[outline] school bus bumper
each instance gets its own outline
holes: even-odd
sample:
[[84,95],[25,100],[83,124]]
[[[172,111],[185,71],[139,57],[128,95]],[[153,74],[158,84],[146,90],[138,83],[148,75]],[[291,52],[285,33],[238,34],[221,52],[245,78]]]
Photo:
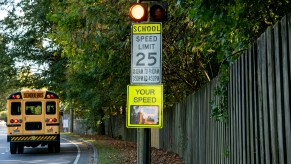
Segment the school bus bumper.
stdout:
[[7,136],[7,141],[10,142],[32,142],[37,141],[35,142],[46,141],[60,141],[60,135],[58,134],[56,135],[23,135],[11,136]]

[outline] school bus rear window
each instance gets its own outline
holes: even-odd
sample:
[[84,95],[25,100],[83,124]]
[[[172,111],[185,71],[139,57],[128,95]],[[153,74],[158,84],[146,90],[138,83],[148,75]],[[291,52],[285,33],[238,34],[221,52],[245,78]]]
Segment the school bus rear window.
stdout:
[[56,114],[56,102],[47,102],[46,105],[46,114]]
[[11,105],[11,115],[20,115],[21,113],[21,103],[19,102],[12,102]]
[[26,102],[25,105],[25,114],[28,115],[41,115],[42,113],[42,103],[40,102]]

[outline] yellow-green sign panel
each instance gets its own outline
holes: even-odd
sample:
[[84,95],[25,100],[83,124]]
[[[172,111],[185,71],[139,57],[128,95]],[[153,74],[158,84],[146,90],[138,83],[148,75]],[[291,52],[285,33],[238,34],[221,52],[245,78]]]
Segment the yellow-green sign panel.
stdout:
[[127,92],[127,118],[126,120],[128,129],[129,128],[162,128],[163,124],[163,85],[128,85]]
[[133,24],[132,30],[132,34],[161,34],[161,23],[137,23]]

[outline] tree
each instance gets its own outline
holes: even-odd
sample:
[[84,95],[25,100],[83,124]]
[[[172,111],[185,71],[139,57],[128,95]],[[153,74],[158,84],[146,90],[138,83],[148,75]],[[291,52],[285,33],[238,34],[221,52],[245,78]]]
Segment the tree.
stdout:
[[18,83],[18,87],[43,88],[41,87],[47,86],[47,79],[40,73],[44,70],[32,70],[33,67],[37,69],[42,65],[46,70],[46,65],[50,59],[54,54],[57,48],[48,38],[47,36],[50,29],[50,24],[46,19],[46,15],[49,11],[50,1],[43,0],[39,1],[29,2],[31,1],[21,1],[16,4],[13,0],[6,0],[1,3],[1,5],[7,8],[8,16],[1,20],[1,30],[5,32],[3,34],[7,40],[6,45],[9,45],[6,50],[5,53],[11,57],[16,65],[18,65],[18,69],[19,75],[22,80]]
[[[16,61],[41,64],[46,66],[44,71],[36,72],[31,72],[31,67],[23,66],[16,76],[20,79],[18,87],[25,86],[40,88],[45,86],[58,92],[64,102],[73,102],[74,107],[80,116],[86,117],[89,123],[94,127],[100,126],[105,118],[118,111],[121,107],[125,108],[126,100],[126,88],[130,81],[130,29],[131,23],[128,13],[130,2],[126,0],[107,0],[103,1],[83,0],[71,0],[49,1],[45,0],[31,1],[21,1],[17,4],[13,4],[11,0],[6,0],[1,5],[11,4],[12,8],[7,17],[1,23],[5,38],[10,41],[4,44],[10,46],[5,51],[12,63]],[[264,31],[267,26],[273,24],[290,10],[290,1],[269,1],[259,0],[258,2],[237,0],[208,0],[188,1],[182,0],[177,2],[168,0],[168,20],[163,23],[163,63],[164,105],[169,108],[189,95],[202,87],[221,72],[245,49]],[[21,11],[20,15],[17,10]]]
[[195,23],[195,28],[204,33],[202,37],[198,35],[203,44],[200,44],[203,54],[207,54],[207,51],[211,50],[218,60],[217,64],[213,63],[211,64],[220,65],[218,70],[220,71],[220,80],[215,92],[215,93],[221,97],[219,104],[213,104],[212,102],[213,111],[212,115],[218,120],[224,120],[224,118],[217,118],[227,116],[228,76],[228,65],[235,59],[246,49],[265,31],[267,27],[274,25],[280,19],[291,11],[291,3],[287,0],[276,0],[272,1],[262,0],[255,1],[247,0],[211,0],[189,1],[183,1],[180,2],[184,8],[190,6],[189,15],[190,19]]
[[125,106],[126,96],[126,86],[129,80],[129,66],[123,63],[130,63],[129,36],[128,32],[130,27],[129,24],[122,23],[127,19],[126,9],[123,4],[130,4],[126,1],[121,1],[117,2],[113,1],[100,2],[90,1],[59,1],[52,5],[52,12],[48,15],[48,19],[53,23],[53,31],[50,35],[52,39],[62,48],[62,55],[68,58],[67,72],[66,76],[67,78],[66,89],[69,94],[69,98],[73,99],[74,102],[78,102],[79,106],[85,111],[89,111],[90,121],[95,120],[90,124],[102,123],[102,118],[106,115],[101,107]]
[[1,35],[0,38],[0,81],[0,105],[0,111],[5,110],[6,106],[6,99],[12,89],[14,88],[18,81],[15,75],[16,75],[16,69],[15,69],[12,57],[6,54],[6,45],[7,41],[5,37]]

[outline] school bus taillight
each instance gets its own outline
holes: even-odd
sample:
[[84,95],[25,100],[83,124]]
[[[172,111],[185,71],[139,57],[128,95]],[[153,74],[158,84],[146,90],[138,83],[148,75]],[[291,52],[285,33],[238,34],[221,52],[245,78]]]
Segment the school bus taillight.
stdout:
[[22,123],[22,119],[10,119],[10,123]]
[[47,118],[46,117],[45,122],[57,122],[57,118],[48,118],[50,119]]

